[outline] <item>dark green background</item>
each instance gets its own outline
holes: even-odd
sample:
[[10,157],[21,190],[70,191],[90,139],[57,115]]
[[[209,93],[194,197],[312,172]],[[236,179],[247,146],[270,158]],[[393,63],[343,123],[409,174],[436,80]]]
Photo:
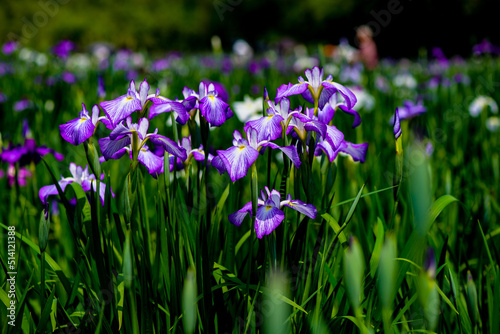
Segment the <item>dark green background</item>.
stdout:
[[[24,44],[39,50],[46,50],[60,39],[72,39],[82,49],[94,41],[108,41],[119,47],[128,47],[136,50],[159,51],[198,51],[210,49],[210,37],[216,34],[222,38],[224,51],[228,51],[236,38],[245,38],[258,50],[264,49],[285,36],[312,46],[318,43],[338,44],[340,37],[347,37],[354,46],[354,27],[377,20],[373,14],[386,10],[392,0],[301,0],[160,0],[127,0],[123,1],[101,0],[84,1],[80,0],[4,0],[0,6],[0,29],[1,43],[14,37],[20,38]],[[498,11],[493,0],[451,0],[437,1],[399,0],[398,13],[390,15],[390,22],[381,28],[375,39],[379,47],[379,54],[384,57],[416,57],[420,49],[441,46],[447,56],[460,55],[466,57],[470,55],[472,46],[485,38],[496,44],[500,44],[498,30],[496,26]]]

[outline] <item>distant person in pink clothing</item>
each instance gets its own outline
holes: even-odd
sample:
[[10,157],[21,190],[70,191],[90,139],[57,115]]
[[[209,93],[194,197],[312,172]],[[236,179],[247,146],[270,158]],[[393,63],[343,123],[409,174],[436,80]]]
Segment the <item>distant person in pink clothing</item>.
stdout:
[[367,69],[371,70],[375,68],[378,64],[378,57],[377,48],[375,43],[373,39],[373,35],[372,31],[368,25],[364,25],[359,27],[356,31],[356,37],[359,43],[358,60],[363,62]]

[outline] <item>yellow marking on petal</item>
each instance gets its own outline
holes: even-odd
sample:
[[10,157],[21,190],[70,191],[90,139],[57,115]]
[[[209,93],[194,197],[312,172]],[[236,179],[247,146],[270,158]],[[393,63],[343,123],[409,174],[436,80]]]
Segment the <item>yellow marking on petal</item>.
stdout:
[[244,145],[240,145],[239,148],[240,151],[244,149],[245,148],[247,147]]
[[268,116],[268,120],[272,118],[274,115],[272,114]]
[[146,152],[146,149],[142,148],[141,151]]
[[134,97],[129,97],[131,96],[127,97],[126,101],[127,100],[128,101],[134,99]]
[[272,206],[268,205],[265,206],[266,210],[267,211],[268,211],[273,208]]
[[80,119],[80,123],[81,123],[87,120],[87,118],[83,117]]
[[287,203],[291,206],[293,206],[296,205],[291,202]]

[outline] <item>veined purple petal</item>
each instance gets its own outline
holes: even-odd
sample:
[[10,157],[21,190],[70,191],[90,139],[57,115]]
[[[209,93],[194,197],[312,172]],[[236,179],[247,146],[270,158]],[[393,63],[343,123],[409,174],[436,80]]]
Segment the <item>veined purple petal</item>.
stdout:
[[318,106],[320,109],[323,109],[325,105],[329,102],[330,98],[335,94],[336,90],[331,88],[324,87],[321,92],[320,95],[319,99]]
[[352,157],[354,161],[359,161],[363,163],[365,162],[366,152],[367,154],[368,143],[359,144],[355,144],[345,141],[344,141],[340,147],[340,151],[344,153],[348,154]]
[[327,156],[331,162],[333,162],[337,156],[340,150],[340,146],[336,149],[332,146],[330,142],[326,140],[324,140],[316,144],[314,155],[317,156],[321,155],[323,151]]
[[[274,189],[269,192],[269,188],[266,186],[266,191],[268,191],[269,197],[266,203],[267,206],[267,203],[272,203],[272,205],[280,209],[281,195],[278,191]],[[271,202],[268,202],[269,201]]]
[[361,121],[361,118],[358,112],[352,109],[349,109],[345,106],[341,104],[340,106],[339,104],[339,108],[346,113],[354,116],[354,118],[355,118],[353,123],[352,128],[355,128],[360,125]]
[[255,227],[256,234],[259,239],[262,239],[263,236],[271,233],[284,219],[284,213],[278,208],[273,206],[265,205],[258,208],[256,216]]
[[297,168],[299,168],[301,163],[300,159],[298,155],[296,147],[292,145],[284,147],[282,147],[274,143],[270,142],[264,142],[266,143],[262,143],[259,145],[266,147],[270,147],[273,149],[278,149],[282,151],[292,162],[295,166]]
[[276,115],[270,114],[269,116],[265,116],[253,121],[248,121],[244,127],[244,131],[247,132],[250,127],[256,130],[258,134],[257,141],[269,140],[274,140],[282,136],[282,127],[281,122],[285,120],[280,115]]
[[332,125],[327,125],[327,133],[326,138],[322,138],[325,140],[329,142],[332,147],[333,150],[337,150],[340,146],[342,143],[344,139],[344,137],[343,133],[334,126]]
[[187,153],[185,149],[181,147],[176,143],[170,139],[164,136],[155,134],[149,134],[145,137],[148,137],[150,141],[154,144],[163,146],[165,150],[166,151],[171,154],[179,158],[183,161],[185,161],[187,157]]
[[315,206],[311,204],[307,204],[299,200],[288,200],[283,202],[283,205],[291,208],[313,219],[315,218],[317,214],[317,210]]
[[208,122],[211,126],[221,126],[225,122],[228,117],[227,113],[230,106],[222,100],[216,96],[212,95],[208,95],[200,100],[200,111],[203,117],[205,117]]
[[100,110],[98,105],[94,105],[92,109],[92,122],[94,126],[96,125],[99,120],[99,116]]
[[[117,140],[113,140],[108,137],[102,138],[98,141],[102,153],[106,160],[113,159],[117,159],[122,156],[126,152],[120,150],[127,146],[131,144],[130,137],[127,136]],[[116,155],[120,151],[119,157]]]
[[93,135],[95,128],[91,118],[78,118],[73,120],[59,126],[60,132],[63,139],[70,143],[74,145],[78,145],[82,143]]
[[217,151],[218,155],[222,160],[230,177],[233,182],[245,176],[246,176],[247,172],[250,167],[255,161],[258,158],[259,154],[257,150],[250,146],[240,145],[242,146],[234,146],[224,151],[221,150]]
[[111,101],[104,101],[99,104],[110,121],[113,127],[114,127],[121,121],[132,114],[133,112],[142,110],[141,102],[140,99],[131,96],[123,95]]
[[289,96],[301,94],[308,90],[308,85],[310,85],[306,82],[300,82],[297,84],[292,85],[290,82],[287,86],[283,85],[278,88],[278,90],[277,95],[275,99],[275,103],[278,103],[282,98],[289,97]]
[[251,219],[252,217],[252,203],[251,201],[249,202],[243,206],[243,208],[229,215],[228,218],[231,223],[239,227],[242,223],[247,214],[250,214]]
[[156,155],[152,152],[150,151],[148,147],[144,145],[139,151],[138,157],[138,161],[146,167],[151,175],[156,178],[157,174],[159,174],[161,171],[163,167],[163,162],[164,164],[163,158]]

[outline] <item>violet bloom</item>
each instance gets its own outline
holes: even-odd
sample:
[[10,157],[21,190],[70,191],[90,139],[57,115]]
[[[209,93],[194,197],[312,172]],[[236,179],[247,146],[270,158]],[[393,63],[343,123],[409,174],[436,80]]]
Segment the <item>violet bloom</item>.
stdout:
[[484,39],[480,44],[474,45],[472,50],[474,55],[489,54],[496,54],[496,55],[500,54],[500,47],[496,46],[491,43],[486,39]]
[[217,152],[225,167],[230,177],[233,182],[245,176],[246,176],[248,170],[258,157],[261,150],[266,147],[269,147],[273,149],[279,149],[288,156],[298,169],[301,163],[298,155],[296,147],[292,145],[284,147],[281,147],[267,140],[258,140],[258,135],[257,130],[248,127],[246,131],[247,136],[247,140],[243,139],[239,131],[235,130],[233,134],[233,147],[226,150],[218,150]]
[[28,98],[24,98],[20,100],[16,102],[15,102],[13,107],[14,111],[19,112],[20,112],[33,107],[34,106],[33,102],[27,99]]
[[307,114],[298,113],[291,120],[287,129],[287,135],[294,131],[294,132],[302,142],[306,143],[307,137],[309,131],[313,131],[319,133],[322,138],[326,137],[327,133],[327,125],[321,122],[316,118],[314,116],[314,108],[309,108],[305,110]]
[[99,113],[100,111],[98,106],[94,104],[92,111],[92,117],[90,117],[89,113],[86,109],[84,104],[82,102],[82,110],[81,110],[78,118],[70,121],[66,123],[59,126],[61,135],[66,141],[74,145],[79,145],[85,141],[93,135],[97,125],[99,121],[103,121],[109,128],[110,126],[109,121],[105,116],[99,117]]
[[350,110],[357,103],[356,96],[349,89],[340,84],[333,82],[333,78],[330,74],[324,81],[323,78],[324,74],[322,68],[321,70],[316,66],[311,69],[307,69],[305,73],[307,81],[300,77],[298,78],[299,83],[294,85],[290,84],[280,86],[275,100],[278,101],[285,97],[293,95],[301,94],[304,99],[311,103],[315,103],[316,100],[319,108],[322,109],[334,93],[338,92],[344,97],[347,109]]
[[119,97],[111,101],[104,101],[99,104],[110,121],[112,126],[116,127],[120,121],[124,120],[134,112],[143,110],[149,97],[153,97],[155,95],[147,96],[150,88],[145,78],[145,80],[140,84],[139,93],[136,88],[134,80],[131,80],[129,86],[127,94]]
[[60,161],[63,160],[64,156],[56,151],[45,146],[36,146],[35,140],[31,138],[26,138],[24,144],[11,147],[3,150],[0,154],[0,160],[12,164],[19,163],[20,166],[24,166],[30,164],[31,162],[38,163],[41,159],[41,157],[47,154],[53,154],[56,159]]
[[[399,118],[400,120],[409,119],[419,115],[426,112],[426,106],[425,108],[420,100],[416,103],[410,100],[405,100],[403,104],[403,106],[398,107],[399,113]],[[390,123],[394,124],[394,116],[392,116],[390,122]]]
[[2,52],[6,55],[8,55],[12,53],[17,50],[18,47],[18,43],[15,41],[8,41],[10,42],[6,42],[2,47]]
[[61,79],[67,83],[72,84],[76,82],[76,77],[73,73],[66,71],[65,72],[61,74]]
[[[149,173],[154,176],[163,170],[163,159],[152,152],[145,144],[149,140],[156,145],[162,146],[164,150],[184,161],[187,157],[186,150],[170,139],[157,134],[157,128],[154,133],[147,133],[149,126],[149,122],[147,118],[141,118],[138,123],[132,123],[132,117],[129,116],[112,131],[109,137],[102,138],[98,141],[105,160],[121,158],[125,153],[129,153],[132,157],[135,148],[137,151],[137,160],[143,164],[147,168]],[[133,142],[138,139],[138,142]]]
[[207,121],[210,125],[218,127],[222,125],[225,121],[233,116],[233,113],[227,103],[223,101],[221,97],[219,97],[218,93],[213,83],[207,85],[202,81],[199,86],[199,91],[198,93],[186,87],[184,88],[183,93],[186,102],[195,99],[196,103],[193,109],[199,109],[201,114]]
[[[265,187],[266,193],[261,190],[261,198],[258,198],[258,207],[255,220],[255,229],[257,237],[261,240],[264,235],[269,235],[283,221],[285,216],[283,211],[281,210],[283,206],[289,207],[313,219],[317,216],[317,209],[311,204],[306,204],[299,200],[292,200],[289,193],[285,201],[281,201],[281,194],[274,188],[271,192],[267,186]],[[251,219],[253,218],[252,211],[252,202],[248,202],[243,208],[228,216],[230,222],[239,227],[248,213],[250,213]]]
[[73,51],[75,47],[74,43],[70,41],[64,40],[63,40],[54,46],[52,50],[53,54],[63,59],[65,59],[69,57],[71,51]]
[[[67,185],[71,183],[75,182],[81,185],[84,191],[88,191],[92,188],[95,192],[97,190],[96,179],[93,173],[89,175],[88,166],[84,169],[74,163],[70,163],[69,168],[70,172],[72,176],[65,178],[61,176],[61,180],[57,182],[63,191],[64,191]],[[53,195],[58,195],[58,193],[56,185],[50,185],[42,187],[39,191],[39,197],[45,209],[45,214],[47,218],[48,215],[48,196]],[[99,196],[101,201],[102,205],[104,205],[105,194],[106,184],[100,182]],[[103,181],[105,174],[103,173],[100,178]],[[111,189],[112,196],[115,197],[115,196]]]
[[101,76],[98,77],[97,93],[97,97],[101,99],[104,99],[106,95],[106,93],[104,85],[103,77]]
[[[182,166],[186,167],[190,164],[193,158],[197,161],[205,161],[205,153],[203,149],[203,144],[198,148],[193,149],[191,142],[191,136],[183,137],[179,142],[179,146],[185,149],[186,153],[186,159],[182,160],[178,157],[176,157],[169,153],[169,169],[172,173],[174,166],[173,166],[176,158],[176,165],[182,167]],[[209,153],[207,159],[209,164],[213,158],[213,155]]]

